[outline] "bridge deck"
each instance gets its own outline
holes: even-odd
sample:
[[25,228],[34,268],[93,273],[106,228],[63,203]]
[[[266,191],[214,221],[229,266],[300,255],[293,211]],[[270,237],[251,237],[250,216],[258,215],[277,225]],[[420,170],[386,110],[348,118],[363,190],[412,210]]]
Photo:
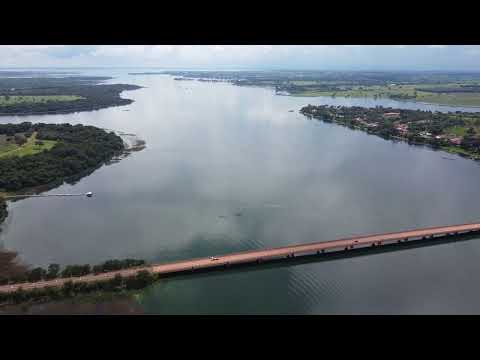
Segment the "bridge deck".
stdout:
[[390,233],[354,237],[336,240],[289,246],[260,250],[255,250],[217,256],[214,260],[208,257],[142,267],[109,272],[96,275],[92,274],[86,276],[29,283],[24,283],[0,286],[0,292],[13,292],[21,286],[24,290],[49,286],[60,286],[70,280],[74,282],[90,282],[111,279],[119,274],[125,277],[134,275],[141,270],[146,270],[157,274],[166,275],[190,271],[240,264],[258,262],[323,252],[329,252],[348,249],[382,245],[388,243],[432,237],[440,237],[448,235],[480,231],[480,223],[465,224],[421,229]]

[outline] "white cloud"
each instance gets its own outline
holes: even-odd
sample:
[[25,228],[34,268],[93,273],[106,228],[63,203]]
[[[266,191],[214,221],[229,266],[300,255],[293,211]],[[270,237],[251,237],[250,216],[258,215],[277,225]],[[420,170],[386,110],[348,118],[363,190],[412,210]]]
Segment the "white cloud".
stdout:
[[[30,67],[53,66],[59,67],[92,66],[147,66],[189,68],[231,68],[235,67],[252,68],[256,67],[260,68],[339,69],[371,69],[375,70],[390,69],[470,69],[480,70],[480,65],[473,56],[479,52],[480,46],[410,45],[343,45],[339,46],[329,45],[302,46],[298,45],[260,45],[256,46],[238,45],[183,45],[179,46],[169,45],[146,46],[140,45],[63,46],[59,45],[52,46],[48,45],[35,46],[31,45],[11,46],[0,46],[0,67]],[[443,49],[440,53],[437,49]]]

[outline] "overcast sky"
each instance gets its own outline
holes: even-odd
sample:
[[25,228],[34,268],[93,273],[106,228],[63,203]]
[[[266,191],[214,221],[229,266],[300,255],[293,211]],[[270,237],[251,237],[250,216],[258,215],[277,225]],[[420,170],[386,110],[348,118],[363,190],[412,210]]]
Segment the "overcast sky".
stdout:
[[348,45],[336,46],[331,45],[313,46],[247,46],[243,45],[225,46],[179,46],[163,45],[155,46],[20,46],[0,45],[0,67],[136,67],[201,68],[218,69],[253,68],[336,70],[451,70],[480,71],[480,46],[434,45],[411,46],[395,45],[389,46],[385,45],[371,46]]

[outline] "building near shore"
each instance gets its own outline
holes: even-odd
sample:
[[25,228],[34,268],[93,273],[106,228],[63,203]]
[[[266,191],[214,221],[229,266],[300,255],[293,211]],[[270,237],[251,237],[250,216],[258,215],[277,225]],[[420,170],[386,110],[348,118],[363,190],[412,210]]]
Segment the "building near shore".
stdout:
[[462,141],[462,138],[461,137],[457,137],[455,138],[451,138],[450,141],[452,144],[457,145],[461,145]]
[[400,116],[400,113],[398,112],[386,112],[388,113],[384,113],[383,116],[389,118],[395,118]]

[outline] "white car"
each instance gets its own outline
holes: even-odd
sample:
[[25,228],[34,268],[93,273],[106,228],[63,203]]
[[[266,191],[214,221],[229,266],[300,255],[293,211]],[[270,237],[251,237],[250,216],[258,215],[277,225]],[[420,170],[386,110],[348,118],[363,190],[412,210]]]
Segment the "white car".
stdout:
[[219,258],[215,257],[210,257],[210,260],[213,261],[219,260]]

